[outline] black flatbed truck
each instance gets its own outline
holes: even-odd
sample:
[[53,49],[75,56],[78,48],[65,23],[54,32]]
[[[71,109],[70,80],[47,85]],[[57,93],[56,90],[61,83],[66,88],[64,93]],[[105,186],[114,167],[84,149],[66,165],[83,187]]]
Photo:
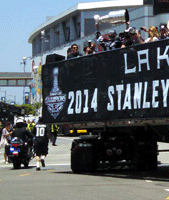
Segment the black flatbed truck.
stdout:
[[[53,62],[48,62],[42,66],[42,83],[43,105],[42,117],[44,122],[48,124],[55,123],[61,126],[75,131],[79,129],[84,129],[88,131],[88,135],[80,137],[72,142],[71,153],[71,167],[74,172],[79,172],[95,170],[100,166],[108,166],[125,165],[134,166],[139,169],[144,169],[153,170],[157,168],[157,164],[158,148],[157,141],[169,142],[169,136],[168,132],[169,126],[169,40],[167,39],[145,44],[131,46],[124,48],[108,51],[66,60],[58,55],[53,55]],[[58,62],[57,57],[60,59]]]

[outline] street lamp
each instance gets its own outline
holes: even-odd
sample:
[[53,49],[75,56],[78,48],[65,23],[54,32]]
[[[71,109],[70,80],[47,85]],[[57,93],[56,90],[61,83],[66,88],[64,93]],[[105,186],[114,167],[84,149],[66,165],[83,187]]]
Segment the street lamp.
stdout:
[[43,64],[43,57],[44,49],[45,35],[45,30],[42,30],[41,33],[41,64]]
[[[19,63],[24,65],[24,72],[25,74],[25,70],[27,57],[22,57],[22,62]],[[24,101],[25,91],[25,85],[23,88],[23,103],[24,105]]]
[[24,73],[25,71],[26,63],[27,57],[22,57],[22,62],[19,63],[24,65]]

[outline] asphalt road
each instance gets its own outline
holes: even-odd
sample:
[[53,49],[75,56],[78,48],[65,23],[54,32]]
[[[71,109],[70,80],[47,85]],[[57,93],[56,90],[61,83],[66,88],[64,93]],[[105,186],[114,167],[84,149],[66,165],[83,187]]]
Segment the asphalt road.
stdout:
[[[49,148],[49,154],[46,160],[46,167],[40,171],[36,171],[36,163],[35,159],[32,160],[28,169],[22,167],[18,170],[14,170],[11,164],[4,164],[3,155],[3,149],[0,150],[0,200],[53,200],[53,199],[60,200],[125,200],[165,200],[169,195],[169,153],[162,153],[158,156],[161,163],[156,171],[150,172],[143,172],[133,171],[133,169],[115,169],[107,171],[100,171],[93,173],[73,174],[70,168],[70,149],[73,138],[67,137],[59,137],[57,141],[58,146],[54,147],[50,143]],[[169,144],[165,144],[159,143],[159,149],[169,149]]]

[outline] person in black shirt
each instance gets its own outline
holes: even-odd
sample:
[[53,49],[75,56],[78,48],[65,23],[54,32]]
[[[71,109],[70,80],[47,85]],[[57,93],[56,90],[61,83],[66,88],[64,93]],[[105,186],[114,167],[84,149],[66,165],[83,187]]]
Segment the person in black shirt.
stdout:
[[26,129],[24,121],[22,119],[18,119],[16,122],[16,124],[15,129],[14,129],[12,134],[11,136],[12,138],[17,137],[20,139],[22,139],[23,142],[27,142],[28,140],[33,138],[33,135]]
[[96,38],[97,42],[102,48],[103,51],[110,50],[118,48],[120,48],[122,44],[122,42],[121,42],[119,37],[117,37],[117,35],[116,30],[110,30],[107,35],[107,37],[102,36],[99,29],[99,24],[96,24],[96,26],[97,30],[95,34],[96,34]]
[[71,52],[72,53],[68,54],[67,59],[78,57],[82,56],[81,52],[80,54],[78,50],[78,45],[77,44],[73,44],[72,46],[71,44]]
[[[22,119],[18,119],[16,122],[15,128],[12,133],[11,138],[11,140],[16,137],[20,139],[24,142],[24,146],[25,152],[27,155],[27,156],[31,157],[32,156],[31,152],[33,144],[33,137],[32,133],[27,130],[25,124],[24,120]],[[9,152],[9,145],[6,150],[7,152],[8,154]]]
[[37,171],[41,170],[40,167],[40,161],[42,165],[42,167],[45,167],[45,162],[44,160],[48,153],[48,145],[49,131],[47,125],[43,124],[42,117],[41,119],[40,117],[38,122],[34,127],[32,132],[35,138],[34,149],[35,149],[36,157],[36,167],[37,165],[36,169]]

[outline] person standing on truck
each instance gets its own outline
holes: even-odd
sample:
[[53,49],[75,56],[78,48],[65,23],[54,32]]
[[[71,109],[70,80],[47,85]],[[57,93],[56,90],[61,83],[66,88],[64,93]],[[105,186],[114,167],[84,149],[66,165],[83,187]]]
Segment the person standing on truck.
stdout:
[[154,41],[158,41],[159,40],[158,37],[159,37],[157,27],[153,26],[150,26],[148,32],[148,37],[145,41],[145,43],[153,42]]
[[83,54],[79,53],[78,46],[77,44],[73,44],[72,46],[71,44],[71,52],[67,57],[67,59],[78,57],[83,56],[81,55]]
[[168,38],[168,33],[167,24],[163,23],[162,22],[159,26],[159,40],[165,39]]
[[34,127],[32,132],[34,135],[35,136],[34,147],[36,155],[36,171],[40,171],[41,170],[40,165],[40,161],[43,168],[44,166],[45,168],[45,157],[47,156],[48,152],[48,145],[49,131],[47,125],[43,124],[42,118],[40,117],[38,122]]
[[56,141],[57,139],[58,127],[56,124],[52,124],[51,127],[51,134],[52,144],[53,146],[57,146]]
[[71,47],[70,46],[67,50],[67,58],[72,52]]
[[96,39],[98,44],[102,47],[104,51],[109,50],[115,49],[116,48],[120,48],[122,44],[122,42],[121,42],[119,37],[117,37],[117,35],[116,30],[110,30],[107,35],[107,37],[102,36],[99,29],[99,24],[96,24],[97,31],[96,32]]
[[84,48],[83,50],[85,54],[86,55],[97,53],[95,51],[95,43],[91,43],[93,42],[90,40],[88,40],[87,46],[85,43]]

